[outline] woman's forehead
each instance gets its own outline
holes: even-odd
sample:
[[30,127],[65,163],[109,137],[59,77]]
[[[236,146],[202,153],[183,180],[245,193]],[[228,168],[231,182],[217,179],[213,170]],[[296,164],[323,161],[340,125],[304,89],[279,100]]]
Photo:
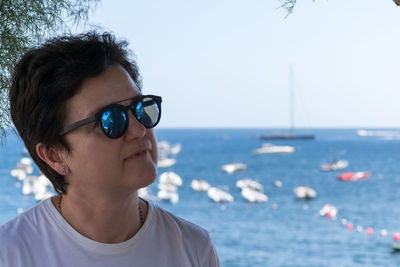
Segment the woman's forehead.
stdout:
[[112,65],[99,75],[95,77],[86,79],[83,82],[77,94],[70,99],[67,104],[67,122],[73,122],[93,115],[102,108],[110,104],[120,102],[122,104],[132,98],[140,94],[139,90],[135,83],[126,71],[119,65]]

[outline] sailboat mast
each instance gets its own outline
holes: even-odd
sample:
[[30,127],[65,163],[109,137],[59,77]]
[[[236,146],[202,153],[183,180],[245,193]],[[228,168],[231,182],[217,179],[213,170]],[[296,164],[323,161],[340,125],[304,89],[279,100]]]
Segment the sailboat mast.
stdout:
[[312,140],[316,137],[312,134],[306,135],[302,134],[298,135],[295,135],[294,131],[295,125],[294,126],[295,118],[295,105],[294,84],[294,73],[293,66],[289,64],[289,83],[290,105],[290,130],[289,134],[282,134],[262,135],[260,138],[264,140]]
[[294,135],[294,74],[293,67],[294,66],[290,65],[289,70],[289,81],[290,99],[290,134],[293,135]]

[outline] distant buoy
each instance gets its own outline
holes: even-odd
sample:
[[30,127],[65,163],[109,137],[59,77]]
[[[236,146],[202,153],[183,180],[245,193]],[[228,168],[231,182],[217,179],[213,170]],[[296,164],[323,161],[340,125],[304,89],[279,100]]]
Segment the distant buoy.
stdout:
[[349,222],[345,219],[341,219],[341,224],[343,225],[345,225]]
[[357,226],[356,228],[358,232],[362,232],[363,231],[363,227],[361,226]]
[[273,205],[272,203],[272,209],[277,209],[278,208],[278,204],[274,203]]
[[397,241],[400,239],[400,233],[396,232],[395,234],[394,232],[393,238],[396,242]]
[[368,235],[372,235],[373,233],[373,228],[369,227],[366,229],[367,236]]
[[353,228],[353,224],[352,223],[348,223],[346,227],[347,227],[348,230],[352,230]]
[[387,230],[383,229],[380,231],[380,235],[385,237],[385,235],[386,237],[388,233]]

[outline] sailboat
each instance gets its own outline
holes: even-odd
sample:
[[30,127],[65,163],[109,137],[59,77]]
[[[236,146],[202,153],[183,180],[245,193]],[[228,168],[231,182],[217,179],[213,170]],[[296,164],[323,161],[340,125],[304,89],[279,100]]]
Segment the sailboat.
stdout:
[[292,66],[290,66],[290,118],[290,122],[291,124],[289,133],[277,134],[265,135],[261,135],[260,138],[264,140],[311,140],[315,139],[315,135],[311,134],[304,134],[300,135],[294,133],[294,87],[293,85],[294,75]]

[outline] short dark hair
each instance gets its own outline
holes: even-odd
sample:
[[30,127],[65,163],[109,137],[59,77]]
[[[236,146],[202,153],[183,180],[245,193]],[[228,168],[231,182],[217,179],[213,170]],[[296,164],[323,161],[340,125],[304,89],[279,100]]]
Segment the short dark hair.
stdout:
[[54,147],[71,151],[64,137],[59,135],[66,117],[66,102],[77,93],[84,79],[97,76],[106,70],[110,65],[119,64],[126,70],[141,91],[141,80],[136,62],[131,57],[131,52],[127,49],[128,43],[122,40],[117,41],[113,35],[107,32],[100,34],[96,32],[89,32],[83,34],[62,36],[51,39],[40,45],[29,50],[16,65],[11,76],[11,85],[9,94],[11,118],[29,153],[41,171],[52,183],[55,190],[59,193],[66,193],[67,184],[62,176],[40,159],[36,152],[36,145],[42,142],[46,148]]

